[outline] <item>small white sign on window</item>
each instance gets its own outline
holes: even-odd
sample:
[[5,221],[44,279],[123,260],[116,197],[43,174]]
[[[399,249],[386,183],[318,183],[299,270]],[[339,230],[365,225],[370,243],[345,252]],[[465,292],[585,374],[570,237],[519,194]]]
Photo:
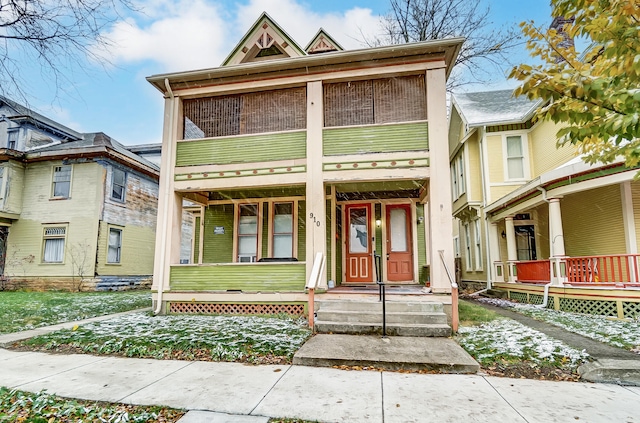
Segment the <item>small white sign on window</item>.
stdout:
[[220,235],[225,234],[225,228],[222,226],[217,226],[215,227],[214,228],[214,235]]

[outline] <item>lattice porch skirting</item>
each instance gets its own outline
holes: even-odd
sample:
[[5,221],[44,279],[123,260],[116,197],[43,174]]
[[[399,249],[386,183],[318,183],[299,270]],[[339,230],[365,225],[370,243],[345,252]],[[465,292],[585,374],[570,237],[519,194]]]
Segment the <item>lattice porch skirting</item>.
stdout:
[[169,313],[184,314],[250,314],[254,315],[265,314],[273,315],[278,314],[287,314],[297,316],[301,316],[305,314],[305,308],[304,304],[300,304],[256,303],[209,303],[187,302],[170,302],[168,311]]
[[[573,298],[557,295],[550,293],[548,301],[547,308],[552,309],[569,312],[607,316],[619,318],[637,319],[640,314],[640,301],[635,301],[622,298],[618,299],[591,299]],[[508,298],[521,303],[536,304],[543,304],[543,295],[527,292],[518,291],[516,287],[506,289],[508,294]],[[501,287],[501,290],[505,289]]]

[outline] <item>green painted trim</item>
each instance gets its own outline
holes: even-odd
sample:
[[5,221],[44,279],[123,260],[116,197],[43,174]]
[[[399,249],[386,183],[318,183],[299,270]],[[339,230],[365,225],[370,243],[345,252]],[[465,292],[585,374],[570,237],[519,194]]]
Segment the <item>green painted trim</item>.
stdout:
[[306,157],[306,130],[296,130],[283,132],[263,134],[239,135],[227,137],[220,137],[197,140],[188,140],[178,141],[176,148],[176,167],[188,166],[260,162],[283,160],[302,159]]
[[324,171],[341,171],[359,169],[357,170],[370,169],[402,168],[412,167],[410,168],[421,167],[430,167],[430,160],[426,157],[421,159],[394,160],[376,161],[370,161],[336,162],[326,163],[322,166]]
[[323,154],[327,156],[351,154],[400,152],[409,151],[429,151],[428,132],[428,122],[411,122],[407,123],[350,127],[328,128],[323,129]]
[[179,291],[219,291],[236,290],[254,292],[304,292],[305,287],[306,267],[304,261],[294,263],[263,263],[241,264],[197,265],[172,266],[170,273],[170,290],[174,292]]
[[233,170],[222,172],[215,172],[211,173],[207,172],[193,173],[180,173],[175,175],[175,181],[198,180],[217,179],[221,179],[235,177],[243,177],[280,174],[295,173],[302,173],[306,172],[306,166],[296,166],[294,167],[284,167],[262,168],[243,170]]

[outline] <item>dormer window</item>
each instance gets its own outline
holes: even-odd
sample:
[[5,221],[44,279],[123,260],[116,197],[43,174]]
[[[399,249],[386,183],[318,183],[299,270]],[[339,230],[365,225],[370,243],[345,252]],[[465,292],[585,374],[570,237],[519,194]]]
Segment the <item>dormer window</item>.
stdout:
[[16,149],[18,137],[18,131],[16,130],[11,130],[13,131],[8,131],[8,135],[7,148],[10,149]]

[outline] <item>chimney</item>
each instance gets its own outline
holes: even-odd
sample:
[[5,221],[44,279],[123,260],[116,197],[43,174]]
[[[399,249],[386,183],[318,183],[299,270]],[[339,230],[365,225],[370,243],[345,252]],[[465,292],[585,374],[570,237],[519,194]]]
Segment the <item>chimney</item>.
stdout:
[[93,143],[94,146],[98,146],[102,145],[107,146],[112,146],[110,137],[105,134],[101,132],[95,134],[94,138]]

